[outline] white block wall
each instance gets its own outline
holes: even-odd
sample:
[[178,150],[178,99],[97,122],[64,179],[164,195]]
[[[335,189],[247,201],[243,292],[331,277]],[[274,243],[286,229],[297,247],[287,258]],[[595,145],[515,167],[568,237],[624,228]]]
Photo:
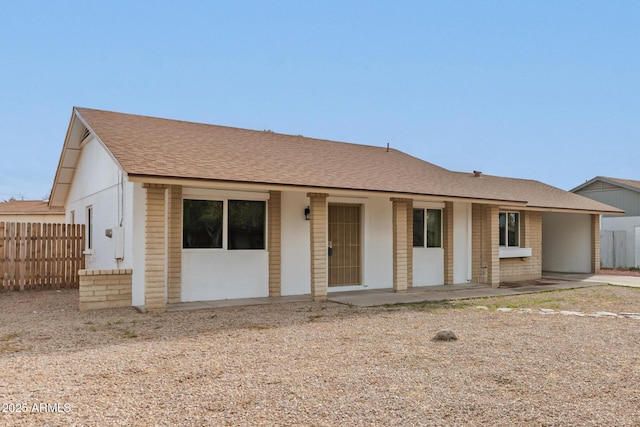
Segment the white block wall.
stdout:
[[587,214],[559,213],[543,212],[542,217],[542,271],[559,272],[584,273],[591,273],[591,217]]

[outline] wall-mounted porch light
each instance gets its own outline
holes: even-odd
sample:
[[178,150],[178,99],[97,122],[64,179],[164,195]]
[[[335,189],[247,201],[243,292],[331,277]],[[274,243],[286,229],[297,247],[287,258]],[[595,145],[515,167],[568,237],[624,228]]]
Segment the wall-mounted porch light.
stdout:
[[305,221],[306,220],[310,220],[310,208],[308,205],[304,210]]

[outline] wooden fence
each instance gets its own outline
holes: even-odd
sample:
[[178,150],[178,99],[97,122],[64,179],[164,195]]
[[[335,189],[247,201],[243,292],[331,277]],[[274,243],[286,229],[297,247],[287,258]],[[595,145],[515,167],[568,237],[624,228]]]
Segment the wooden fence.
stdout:
[[6,223],[0,222],[0,290],[50,289],[69,288],[78,288],[79,282],[77,271],[84,268],[84,225],[27,223]]

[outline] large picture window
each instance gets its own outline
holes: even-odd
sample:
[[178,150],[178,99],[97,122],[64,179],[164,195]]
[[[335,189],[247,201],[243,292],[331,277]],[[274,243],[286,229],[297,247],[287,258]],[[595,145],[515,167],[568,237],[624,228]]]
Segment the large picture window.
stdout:
[[266,203],[263,201],[251,201],[229,200],[228,225],[228,249],[265,249],[265,223]]
[[413,246],[417,247],[438,248],[442,247],[442,209],[413,209]]
[[520,231],[519,227],[520,223],[519,213],[515,212],[501,212],[499,215],[499,245],[509,247],[520,247]]
[[213,248],[234,250],[247,249],[265,249],[266,211],[266,202],[261,201],[230,200],[226,201],[184,199],[183,204],[183,249]]
[[223,201],[197,200],[189,200],[185,199],[183,202],[183,248],[222,248],[223,216]]

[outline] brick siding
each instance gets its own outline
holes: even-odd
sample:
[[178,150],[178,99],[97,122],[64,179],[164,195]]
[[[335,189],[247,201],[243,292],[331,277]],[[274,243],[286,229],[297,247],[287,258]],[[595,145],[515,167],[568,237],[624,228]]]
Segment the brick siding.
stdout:
[[310,238],[311,260],[311,295],[314,301],[327,301],[327,253],[328,249],[327,242],[327,225],[328,221],[327,202],[328,194],[320,193],[308,193],[307,195],[310,199]]
[[500,282],[510,281],[533,280],[541,278],[542,272],[542,213],[531,211],[520,211],[520,246],[532,249],[532,256],[523,258],[509,258],[500,260]]
[[600,214],[592,214],[591,217],[591,272],[595,274],[599,273],[601,268],[600,247]]
[[444,284],[447,285],[453,284],[454,280],[454,247],[453,226],[454,228],[453,202],[445,202],[445,208],[443,209],[442,226],[443,234],[442,239],[442,243],[444,254]]
[[112,270],[79,270],[78,273],[80,282],[79,287],[79,307],[80,311],[84,311],[109,308],[128,307],[132,305],[132,269],[114,269]]
[[395,292],[402,293],[407,291],[408,281],[408,260],[407,229],[408,231],[407,221],[408,217],[407,210],[410,200],[405,199],[391,198],[392,204],[393,240],[393,288]]
[[166,229],[165,223],[166,219],[165,212],[165,198],[166,186],[151,184],[145,184],[146,192],[145,237],[145,302],[144,307],[146,311],[165,311],[166,303],[165,287],[166,271],[165,235]]
[[487,205],[473,204],[472,209],[472,281],[490,284],[493,287],[498,287],[500,280],[499,250],[499,220],[498,215],[499,211],[497,206]]
[[413,200],[408,199],[406,203],[407,203],[407,264],[407,287],[413,287]]
[[269,275],[269,297],[279,297],[281,294],[281,191],[270,191],[270,197],[268,203],[268,253]]
[[167,246],[168,251],[167,256],[167,301],[170,303],[179,303],[181,300],[181,269],[182,247],[182,186],[173,185],[169,187],[168,226],[168,231],[167,235],[168,239]]

